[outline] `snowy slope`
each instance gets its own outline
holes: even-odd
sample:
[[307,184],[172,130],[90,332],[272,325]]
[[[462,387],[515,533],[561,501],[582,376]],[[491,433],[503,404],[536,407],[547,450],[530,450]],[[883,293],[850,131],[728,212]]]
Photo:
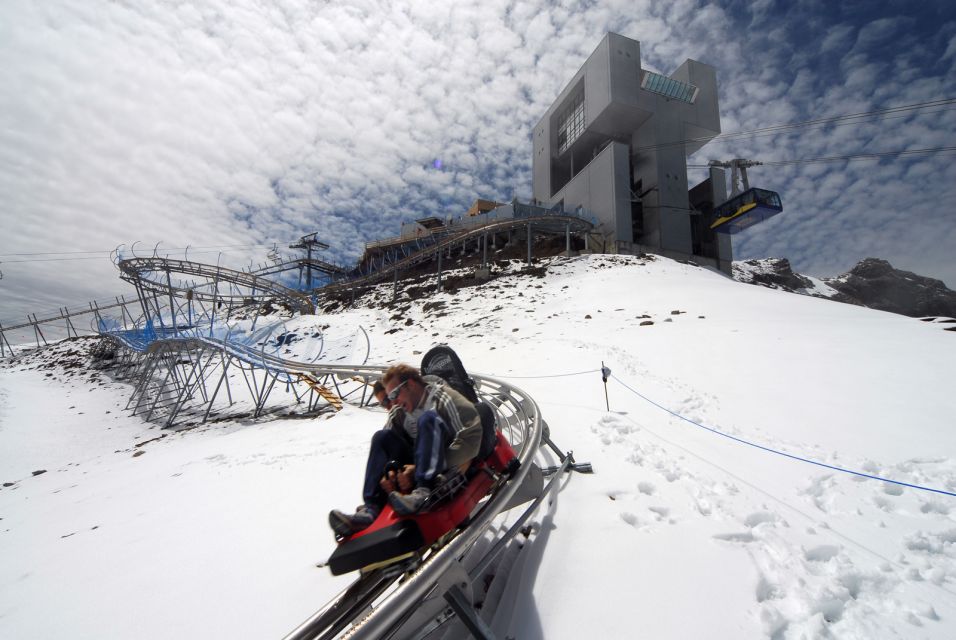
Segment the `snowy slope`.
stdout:
[[[692,421],[766,448],[902,482],[956,493],[956,403],[950,391],[955,349],[952,332],[902,316],[741,284],[710,271],[661,259],[592,256],[550,261],[547,278],[503,275],[487,284],[384,307],[368,296],[334,318],[335,326],[364,326],[371,337],[371,363],[416,362],[432,343],[449,341],[472,371],[508,378],[538,400],[558,446],[595,465],[594,475],[569,475],[537,518],[524,548],[510,550],[508,584],[496,583],[483,613],[501,638],[573,638],[585,633],[658,638],[956,637],[956,497],[860,477],[788,458],[695,426]],[[328,510],[356,505],[367,441],[383,414],[349,407],[331,418],[217,423],[178,433],[162,432],[124,414],[128,386],[19,365],[0,369],[0,480],[15,483],[0,490],[0,637],[280,637],[349,583],[312,566],[331,552],[334,543],[324,521]],[[606,397],[598,372],[603,360],[613,370]],[[392,294],[388,284],[377,293],[383,302]]]

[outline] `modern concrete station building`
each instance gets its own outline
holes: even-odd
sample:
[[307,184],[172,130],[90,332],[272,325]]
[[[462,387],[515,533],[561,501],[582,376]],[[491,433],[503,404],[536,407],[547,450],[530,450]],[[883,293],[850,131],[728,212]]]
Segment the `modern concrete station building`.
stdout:
[[625,253],[652,253],[709,264],[729,273],[732,256],[729,236],[711,231],[712,208],[728,199],[723,169],[711,168],[709,179],[689,189],[686,158],[720,133],[716,75],[714,67],[688,59],[667,77],[641,68],[640,42],[609,32],[533,129],[533,197],[538,203],[570,211],[583,210],[597,217],[605,245],[603,251]]

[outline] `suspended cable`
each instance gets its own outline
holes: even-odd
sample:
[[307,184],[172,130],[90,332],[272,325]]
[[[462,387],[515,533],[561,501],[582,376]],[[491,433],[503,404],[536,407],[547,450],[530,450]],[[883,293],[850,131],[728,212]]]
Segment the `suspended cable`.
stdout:
[[795,160],[773,161],[762,162],[763,165],[772,166],[779,166],[839,161],[845,161],[865,159],[875,159],[896,156],[904,156],[931,153],[944,153],[956,151],[956,146],[950,147],[943,147],[909,150],[865,153],[842,156],[836,156]]
[[778,133],[792,129],[841,123],[850,124],[864,123],[866,118],[876,118],[880,116],[904,113],[934,107],[956,105],[956,98],[938,100],[851,114],[816,119],[735,132],[723,133],[713,136],[702,136],[676,141],[632,148],[632,152],[649,151],[664,148],[684,145],[688,143],[724,141],[744,137],[767,133]]
[[[103,260],[108,257],[108,253],[100,256],[73,257],[55,258],[34,258],[19,260],[3,260],[4,264],[29,263],[59,261],[93,260]],[[213,249],[202,251],[193,251],[190,248],[190,253],[203,254],[214,253],[218,250]],[[173,249],[168,250],[173,252]]]
[[[932,111],[925,111],[915,114],[892,115],[884,117],[875,118],[868,120],[858,120],[836,123],[831,125],[821,124],[807,125],[806,129],[817,130],[830,126],[833,128],[858,124],[881,123],[894,119],[904,118],[913,115],[927,115],[956,110],[956,106],[948,108]],[[764,132],[745,135],[749,139],[776,136],[781,135],[781,131],[773,131]],[[737,134],[727,134],[732,136]]]
[[[945,153],[956,152],[956,146],[951,147],[942,147],[894,151],[862,153],[839,156],[832,156],[794,160],[768,161],[761,161],[759,165],[772,166],[780,166],[842,161],[849,161],[865,159],[876,159],[895,156],[903,156],[932,153]],[[688,169],[709,169],[710,165],[695,165],[688,164]]]
[[[41,252],[19,253],[10,253],[0,254],[0,257],[7,256],[28,256],[51,255],[101,254],[109,255],[114,250],[85,251],[61,251]],[[168,248],[162,247],[163,251],[173,251],[209,249],[248,248],[271,246],[271,244],[240,244],[238,245],[200,246],[176,247]]]

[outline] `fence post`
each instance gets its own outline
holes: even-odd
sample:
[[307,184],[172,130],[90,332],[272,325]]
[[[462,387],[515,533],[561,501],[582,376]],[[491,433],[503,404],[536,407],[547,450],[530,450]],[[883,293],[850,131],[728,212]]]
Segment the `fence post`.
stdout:
[[[11,357],[15,354],[12,347],[5,336],[3,329],[2,324],[0,324],[0,356],[5,356],[7,349],[9,349]],[[6,347],[3,346],[6,345]]]
[[527,228],[527,264],[529,268],[532,263],[532,224],[530,220],[529,220]]
[[[35,338],[37,343],[37,347],[40,348],[40,339],[42,338],[44,345],[48,345],[45,337],[39,327],[39,323],[37,319],[36,314],[33,314],[33,318],[32,323],[35,333]],[[29,313],[28,315],[28,321],[30,318]]]

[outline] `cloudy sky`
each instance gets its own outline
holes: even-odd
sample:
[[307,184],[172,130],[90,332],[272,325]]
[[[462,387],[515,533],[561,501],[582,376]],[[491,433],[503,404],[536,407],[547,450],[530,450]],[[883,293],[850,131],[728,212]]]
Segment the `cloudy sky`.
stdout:
[[[261,2],[254,0],[143,3],[124,0],[3,0],[0,9],[0,322],[127,291],[107,257],[116,246],[136,244],[136,253],[181,257],[236,266],[263,261],[272,242],[282,248],[312,230],[332,247],[325,258],[351,263],[362,251],[364,241],[398,233],[402,219],[461,213],[476,198],[530,197],[530,128],[609,29],[641,41],[643,68],[668,74],[689,57],[717,67],[723,132],[735,132],[956,98],[956,5],[949,0],[696,2],[691,0],[562,2],[489,0],[448,2]],[[867,160],[769,165],[750,170],[751,183],[781,192],[785,213],[734,238],[736,258],[787,256],[799,272],[837,276],[865,256],[885,257],[896,266],[956,284],[956,154],[951,152]],[[691,164],[738,157],[774,162],[956,146],[956,105],[943,105],[831,125],[717,139],[692,157]]]

